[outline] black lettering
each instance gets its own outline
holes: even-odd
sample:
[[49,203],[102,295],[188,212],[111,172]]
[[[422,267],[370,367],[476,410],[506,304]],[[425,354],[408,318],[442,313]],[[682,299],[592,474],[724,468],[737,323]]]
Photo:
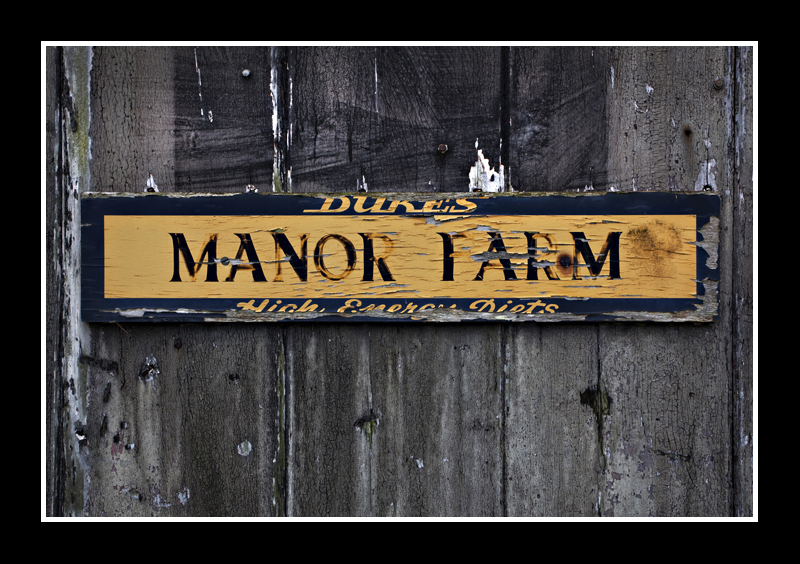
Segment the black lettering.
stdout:
[[[315,265],[318,271],[325,277],[330,280],[337,281],[346,278],[352,271],[355,267],[356,259],[356,253],[355,248],[351,241],[340,235],[334,234],[330,234],[321,238],[318,242],[315,248],[314,259]],[[334,239],[340,242],[343,246],[346,252],[347,266],[343,274],[339,276],[335,276],[325,267],[323,255],[324,244],[331,239]]]
[[307,243],[308,235],[303,233],[300,237],[301,245],[301,253],[299,257],[298,256],[285,234],[273,232],[272,235],[275,242],[275,250],[276,272],[274,281],[279,282],[283,281],[281,267],[282,261],[279,252],[279,248],[284,254],[284,256],[289,257],[289,261],[290,265],[301,281],[307,282]]
[[[385,259],[390,255],[393,248],[393,241],[387,236],[382,234],[368,233],[359,233],[363,240],[364,244],[364,272],[362,281],[373,281],[373,265],[377,264],[381,276],[384,281],[395,281],[386,264]],[[377,237],[383,240],[385,250],[384,254],[378,257],[374,257],[373,239]]]
[[443,250],[442,254],[443,260],[443,281],[453,281],[454,265],[454,249],[453,238],[465,237],[465,235],[460,233],[451,234],[449,233],[437,233],[442,237],[443,243]]
[[525,232],[528,248],[527,275],[527,280],[538,280],[538,269],[543,268],[548,279],[553,280],[560,279],[553,268],[549,265],[543,267],[535,266],[541,262],[534,258],[537,250],[537,239],[540,237],[546,240],[550,247],[554,247],[553,243],[550,239],[549,235],[543,235],[536,232]]
[[[489,235],[491,239],[487,253],[502,253],[507,255],[503,240],[500,233],[490,232]],[[505,280],[515,280],[517,279],[512,267],[510,259],[506,258],[499,258],[504,274]],[[483,262],[479,271],[474,280],[483,280],[484,271],[487,269],[501,268],[488,264],[494,259],[490,259]]]
[[[201,264],[207,264],[207,269],[206,282],[217,282],[216,248],[217,234],[213,234],[209,235],[203,245],[199,261],[196,264],[183,233],[170,233],[173,243],[173,274],[171,282],[181,282],[179,267],[179,256],[183,256],[184,262],[191,277],[194,281]],[[203,259],[208,257],[208,262],[204,263]]]
[[257,254],[249,234],[241,234],[237,233],[235,234],[240,240],[240,244],[235,258],[237,261],[241,260],[243,253],[247,254],[248,263],[238,263],[232,264],[231,269],[226,281],[233,281],[238,270],[251,270],[254,282],[266,282],[266,280]]
[[610,279],[620,279],[619,242],[621,232],[610,232],[600,252],[596,259],[583,232],[571,232],[575,245],[575,256],[573,272],[573,279],[580,279],[577,275],[577,254],[580,253],[592,276],[599,276],[607,256],[609,260]]

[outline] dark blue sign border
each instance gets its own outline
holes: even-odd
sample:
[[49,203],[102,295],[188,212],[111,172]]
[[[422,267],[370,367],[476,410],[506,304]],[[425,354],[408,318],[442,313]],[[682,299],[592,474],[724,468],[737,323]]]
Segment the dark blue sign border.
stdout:
[[[473,194],[396,194],[296,195],[254,194],[191,196],[159,194],[129,195],[86,194],[81,201],[81,300],[82,320],[86,322],[191,321],[228,320],[231,312],[241,310],[238,304],[252,300],[254,296],[231,299],[104,299],[104,242],[103,219],[105,215],[302,215],[305,209],[320,209],[326,197],[368,197],[363,206],[368,209],[378,197],[393,200],[407,200],[417,209],[422,209],[423,203],[433,199],[466,199],[478,207],[468,215],[697,215],[697,242],[703,242],[702,228],[720,214],[720,199],[716,194],[698,193],[625,192],[621,193],[562,195],[505,194],[492,196]],[[608,298],[596,299],[547,298],[547,304],[558,304],[558,320],[571,319],[561,314],[572,314],[577,321],[628,320],[628,313],[658,313],[677,314],[694,311],[704,303],[704,280],[719,281],[719,267],[707,266],[708,252],[697,245],[697,298],[679,299]],[[325,311],[320,315],[314,311],[314,321],[396,321],[425,320],[424,316],[409,314],[376,317],[359,311],[342,298],[313,299]],[[548,315],[536,310],[533,315],[492,312],[499,317],[474,321],[524,320],[541,321]],[[305,317],[266,312],[262,314],[252,313],[256,318],[273,321],[308,321]],[[481,297],[446,300],[447,305],[469,313],[477,313],[469,307]],[[371,298],[370,303],[388,308],[391,304],[422,305],[418,298],[384,300]],[[398,206],[393,213],[379,212],[383,215],[439,215],[438,212],[409,212],[407,206]],[[716,321],[718,304],[714,305]],[[354,214],[351,208],[344,215]],[[247,312],[239,318],[248,319]]]

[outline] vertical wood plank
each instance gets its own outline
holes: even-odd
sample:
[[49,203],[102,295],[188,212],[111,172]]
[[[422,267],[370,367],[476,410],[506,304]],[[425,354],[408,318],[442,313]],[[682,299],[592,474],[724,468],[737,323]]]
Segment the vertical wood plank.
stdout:
[[[507,373],[506,409],[505,488],[508,516],[592,516],[600,513],[603,465],[599,429],[602,413],[596,414],[596,402],[586,399],[598,389],[598,353],[596,328],[587,325],[544,326],[513,326],[508,328],[510,364]],[[605,189],[608,173],[607,99],[610,49],[594,47],[557,48],[551,47],[511,47],[509,59],[509,86],[507,178],[515,191],[580,191]]]
[[510,104],[508,176],[514,191],[602,190],[607,188],[607,166],[608,134],[606,111],[607,86],[610,80],[608,63],[610,54],[609,47],[512,47],[510,59]]
[[93,48],[92,119],[91,139],[93,162],[93,170],[96,180],[92,191],[122,192],[171,191],[175,189],[175,166],[174,143],[171,136],[165,135],[165,126],[174,121],[176,92],[173,86],[174,49],[167,47],[114,47]]
[[[600,377],[612,403],[603,422],[604,484],[601,509],[602,515],[729,515],[731,506],[731,384],[730,295],[732,268],[731,230],[723,228],[720,244],[720,320],[696,327],[602,325],[600,329]],[[722,197],[721,226],[731,225],[730,191],[733,169],[727,153],[733,137],[730,98],[714,84],[719,80],[730,81],[732,72],[728,49],[719,47],[687,48],[642,47],[613,49],[611,61],[615,77],[609,102],[609,184],[621,190],[714,190]]]
[[92,49],[81,46],[60,48],[61,60],[56,63],[62,72],[58,86],[58,136],[55,202],[57,209],[55,278],[58,286],[58,301],[56,305],[59,322],[57,339],[56,416],[55,459],[56,467],[54,503],[54,514],[62,516],[83,516],[87,511],[86,485],[88,477],[84,447],[86,443],[85,427],[87,402],[85,373],[78,361],[88,337],[85,325],[80,322],[80,194],[91,188],[90,102],[89,91],[92,67]]
[[45,392],[45,497],[43,514],[48,517],[60,514],[61,503],[58,499],[56,482],[62,472],[58,463],[59,450],[56,445],[60,427],[61,379],[59,345],[59,336],[61,332],[59,278],[58,264],[60,260],[59,245],[60,218],[58,212],[60,208],[60,180],[57,176],[59,169],[60,144],[59,140],[60,122],[60,99],[61,61],[60,50],[54,47],[44,47],[44,60],[46,77],[45,92],[45,126],[46,146],[45,165],[46,169],[45,200],[45,266],[45,327],[46,333],[44,366]]
[[608,516],[725,516],[729,514],[731,470],[729,373],[729,345],[720,326],[649,326],[632,329],[616,324],[600,330],[600,350],[601,380],[611,400],[608,414],[604,417],[602,443],[604,462],[602,501],[602,514]]
[[378,473],[376,500],[377,514],[395,516],[501,516],[505,514],[503,494],[503,457],[504,453],[503,380],[506,364],[503,327],[495,325],[462,326],[454,325],[417,327],[396,324],[372,330],[371,369],[374,408],[381,416],[372,451],[372,471]]
[[411,326],[404,324],[373,324],[347,327],[320,324],[306,327],[293,326],[287,329],[287,368],[291,392],[289,461],[290,465],[289,515],[303,516],[359,515],[364,516],[502,516],[502,377],[504,360],[498,326]]
[[627,47],[612,49],[609,71],[613,76],[608,114],[609,156],[609,185],[618,190],[701,191],[706,186],[719,193],[718,178],[726,176],[727,150],[726,142],[732,135],[729,102],[725,89],[714,87],[718,80],[725,81],[729,73],[726,67],[727,49],[720,47]]
[[[291,68],[293,100],[290,150],[292,186],[293,192],[354,192],[359,189],[388,192],[439,192],[468,191],[469,173],[477,158],[476,143],[494,168],[500,164],[500,118],[503,77],[501,73],[501,52],[499,48],[383,47],[345,48],[296,48]],[[437,150],[441,143],[448,147],[444,155]]]
[[[368,328],[351,326],[291,326],[287,343],[287,369],[290,373],[289,513],[295,515],[502,515],[500,367],[495,360],[500,345],[498,327],[436,328],[371,324]],[[292,192],[379,191],[465,191],[469,187],[469,172],[477,157],[476,142],[493,165],[500,164],[501,58],[499,49],[401,48],[299,48],[287,54],[292,91],[289,154]],[[492,366],[473,378],[462,357],[466,354],[477,367]],[[496,387],[488,394],[477,393],[487,382]],[[453,345],[451,335],[462,335],[463,343]],[[444,155],[437,150],[440,144],[448,145]]]
[[346,328],[332,324],[313,324],[286,327],[286,381],[290,396],[287,405],[287,416],[289,435],[288,452],[287,516],[333,516],[370,515],[370,501],[371,481],[368,468],[364,466],[365,452],[362,444],[357,440],[359,431],[353,424],[369,407],[369,342],[366,328],[362,326]]
[[[80,453],[88,475],[84,492],[86,514],[126,516],[271,515],[283,512],[283,460],[281,456],[281,430],[280,327],[224,324],[192,325],[160,324],[137,326],[96,324],[89,327],[76,356],[82,377],[76,380],[76,394],[86,398],[86,415],[79,420],[85,440]],[[91,96],[93,157],[90,168],[92,183],[96,190],[240,192],[249,182],[271,190],[273,152],[269,49],[199,50],[196,64],[194,48],[108,48],[94,52]],[[241,74],[242,68],[252,69],[249,78]]]
[[734,101],[736,153],[734,188],[732,197],[734,238],[733,247],[736,251],[732,270],[737,273],[733,280],[733,314],[732,319],[733,363],[733,399],[734,405],[732,438],[734,446],[734,516],[754,516],[753,495],[754,472],[753,463],[754,374],[753,333],[754,274],[753,266],[754,234],[754,169],[753,165],[754,147],[753,115],[755,107],[753,88],[754,51],[749,46],[735,49],[735,82],[725,84],[731,90]]
[[127,324],[111,328],[95,326],[92,351],[81,359],[87,371],[89,406],[86,429],[86,455],[90,471],[88,515],[102,516],[268,516],[275,513],[273,475],[278,446],[277,431],[278,400],[276,390],[279,327],[246,325],[224,327],[200,325],[161,324],[149,327]]
[[[269,47],[225,48],[203,46],[194,48],[184,47],[172,50],[174,73],[175,107],[174,121],[175,187],[177,191],[201,193],[244,192],[249,185],[262,192],[271,192],[273,183],[274,138],[273,133],[273,109],[270,86],[272,71]],[[242,73],[248,69],[247,77]]]
[[565,327],[543,324],[539,326],[513,326],[508,328],[508,369],[505,375],[506,387],[505,450],[507,515],[512,516],[562,516],[587,517],[598,515],[602,473],[602,451],[598,437],[598,416],[602,418],[602,408],[596,413],[593,393],[598,386],[597,331],[595,326],[584,324]]

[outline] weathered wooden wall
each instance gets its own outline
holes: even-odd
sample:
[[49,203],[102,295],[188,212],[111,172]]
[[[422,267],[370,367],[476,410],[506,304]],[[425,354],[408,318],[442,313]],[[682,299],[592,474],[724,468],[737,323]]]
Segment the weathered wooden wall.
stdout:
[[[101,516],[745,516],[753,514],[753,47],[271,47],[223,48],[203,47],[52,47],[45,50],[47,82],[46,302],[46,514]],[[515,191],[716,191],[724,202],[720,219],[720,319],[706,324],[555,323],[551,324],[259,323],[191,324],[86,324],[79,321],[79,195],[85,191],[227,193],[247,190],[306,192],[465,192],[478,148]]]

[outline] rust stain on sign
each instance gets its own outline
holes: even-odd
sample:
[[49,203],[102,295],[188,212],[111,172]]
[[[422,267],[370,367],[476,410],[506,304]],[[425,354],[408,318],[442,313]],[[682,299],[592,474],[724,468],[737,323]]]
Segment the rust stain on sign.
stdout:
[[[706,267],[698,233],[718,211],[718,197],[655,194],[587,196],[456,196],[438,200],[385,196],[247,196],[163,197],[90,197],[84,200],[84,216],[91,219],[84,229],[84,272],[89,274],[83,311],[85,320],[273,320],[322,318],[460,320],[468,319],[505,320],[630,319],[709,321],[716,315],[715,270]],[[715,291],[705,292],[709,280]]]

